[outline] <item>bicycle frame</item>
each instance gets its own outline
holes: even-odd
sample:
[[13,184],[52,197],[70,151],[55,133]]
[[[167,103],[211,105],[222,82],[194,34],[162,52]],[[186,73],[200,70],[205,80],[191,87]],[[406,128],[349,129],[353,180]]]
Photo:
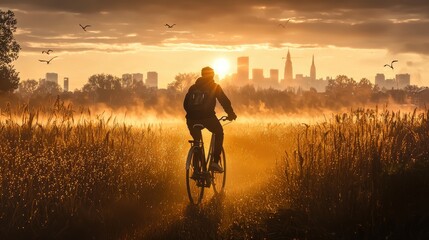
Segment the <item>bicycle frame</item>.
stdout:
[[[191,143],[191,151],[189,151],[186,164],[186,169],[187,171],[191,167],[192,161],[190,156],[195,148],[197,148],[201,149],[201,151],[203,158],[204,162],[203,169],[204,173],[209,173],[208,169],[210,165],[213,160],[213,155],[215,139],[215,135],[216,134],[212,133],[208,153],[206,158],[204,145],[203,138],[199,141],[190,140],[189,143]],[[219,119],[219,121],[223,121],[227,120],[227,116],[224,116]],[[211,178],[212,177],[208,178],[209,182],[207,187],[211,187]],[[205,128],[202,124],[202,128],[201,131]],[[223,126],[228,124],[231,122],[224,124]]]
[[[210,142],[209,150],[206,158],[205,151],[203,139],[200,140],[202,141],[194,141],[190,140],[189,142],[191,143],[191,150],[195,150],[192,148],[197,148],[201,151],[204,162],[203,169],[204,172],[208,172],[208,168],[210,164],[213,159],[213,153],[215,137],[215,134],[212,134]],[[189,155],[191,155],[193,151],[189,151],[187,160],[186,165],[186,170],[190,170],[189,169],[191,166],[191,159]],[[211,183],[211,181],[209,185],[208,187],[210,187]]]

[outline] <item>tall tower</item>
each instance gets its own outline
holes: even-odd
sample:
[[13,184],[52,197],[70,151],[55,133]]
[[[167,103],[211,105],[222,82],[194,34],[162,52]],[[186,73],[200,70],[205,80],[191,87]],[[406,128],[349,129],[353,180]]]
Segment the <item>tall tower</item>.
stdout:
[[237,81],[236,85],[241,86],[245,85],[249,83],[249,57],[241,57],[237,58]]
[[284,83],[287,84],[291,82],[293,78],[292,64],[289,49],[287,55],[287,56],[285,64],[284,77]]
[[147,73],[146,86],[149,88],[153,88],[157,89],[158,87],[158,73],[154,71],[150,71],[148,72]]
[[57,84],[58,84],[58,74],[56,73],[46,73],[46,81],[53,82]]
[[63,90],[65,91],[63,92],[68,92],[69,90],[69,78],[68,77],[64,77],[64,83],[63,81],[64,86]]
[[375,79],[375,85],[378,85],[381,89],[384,86],[385,82],[385,75],[381,73],[377,73],[379,74],[376,74]]
[[278,69],[270,69],[270,81],[274,83],[278,84],[279,73]]
[[135,83],[139,82],[143,83],[143,74],[141,73],[133,73],[132,76],[132,82]]
[[312,80],[316,80],[316,70],[314,62],[314,55],[313,55],[311,68],[310,71],[310,79]]

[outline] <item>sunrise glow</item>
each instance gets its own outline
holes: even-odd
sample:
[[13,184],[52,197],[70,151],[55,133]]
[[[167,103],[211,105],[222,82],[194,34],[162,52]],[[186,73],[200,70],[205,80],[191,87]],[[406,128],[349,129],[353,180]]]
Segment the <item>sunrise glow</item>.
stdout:
[[368,1],[345,0],[269,1],[126,0],[122,1],[90,0],[0,0],[0,239],[181,239],[185,240],[216,239],[429,239],[429,127],[429,0],[390,0]]
[[214,69],[216,74],[218,75],[220,79],[223,79],[226,75],[230,73],[230,64],[228,60],[224,58],[219,58],[214,61],[213,66]]

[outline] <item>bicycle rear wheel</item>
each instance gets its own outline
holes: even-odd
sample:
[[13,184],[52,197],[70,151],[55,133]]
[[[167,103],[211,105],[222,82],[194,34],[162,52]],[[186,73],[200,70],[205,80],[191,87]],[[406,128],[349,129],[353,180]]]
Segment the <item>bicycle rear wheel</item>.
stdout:
[[186,169],[186,183],[188,196],[191,204],[200,204],[203,197],[205,180],[203,172],[203,163],[204,161],[202,156],[202,152],[201,148],[194,146],[189,150]]
[[212,183],[215,193],[219,193],[223,192],[225,186],[226,180],[226,174],[227,170],[226,161],[226,156],[223,148],[222,147],[221,158],[219,164],[224,170],[222,173],[211,171],[210,172],[212,179]]

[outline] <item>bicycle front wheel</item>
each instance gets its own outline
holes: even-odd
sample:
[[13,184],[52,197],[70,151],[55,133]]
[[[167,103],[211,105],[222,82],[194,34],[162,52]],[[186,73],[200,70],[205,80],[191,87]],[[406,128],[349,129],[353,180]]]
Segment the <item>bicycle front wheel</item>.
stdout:
[[211,171],[210,172],[212,179],[212,183],[215,193],[219,193],[223,192],[225,186],[226,180],[227,165],[226,164],[226,157],[224,149],[222,148],[221,154],[221,158],[219,162],[219,164],[224,170],[222,173]]
[[186,173],[186,183],[188,196],[191,204],[200,204],[203,197],[205,180],[203,172],[203,163],[202,150],[198,147],[193,146],[189,151],[187,160]]

